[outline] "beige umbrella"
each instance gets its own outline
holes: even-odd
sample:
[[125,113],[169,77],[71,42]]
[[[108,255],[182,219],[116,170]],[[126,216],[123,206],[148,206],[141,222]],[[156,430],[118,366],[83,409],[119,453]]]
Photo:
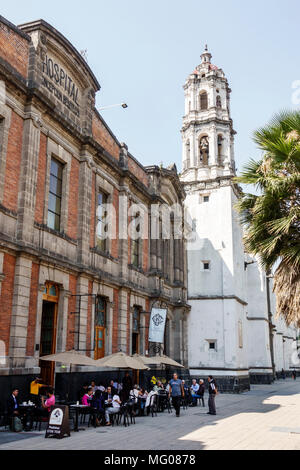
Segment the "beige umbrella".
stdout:
[[149,357],[142,355],[136,354],[132,356],[135,359],[139,361],[145,365],[153,364],[157,364],[156,357]]
[[151,363],[160,365],[162,364],[171,366],[179,368],[184,368],[186,367],[167,356],[163,355],[161,356],[156,356],[152,358],[148,358],[146,359],[151,359]]
[[[70,369],[69,374],[72,370],[72,365],[95,366],[96,361],[89,357],[78,352],[79,351],[72,350],[68,351],[51,355],[40,357],[40,360],[44,361],[48,361],[57,362],[70,365]],[[69,399],[70,391],[70,381],[68,387],[68,391],[67,395]]]
[[149,369],[143,362],[133,357],[129,356],[122,352],[118,352],[109,356],[107,356],[94,362],[97,367],[107,367],[121,369],[147,370]]
[[89,357],[85,355],[83,355],[77,351],[73,350],[69,351],[64,352],[51,355],[40,357],[40,360],[45,361],[50,361],[62,363],[70,365],[79,365],[94,366],[96,365],[96,361]]

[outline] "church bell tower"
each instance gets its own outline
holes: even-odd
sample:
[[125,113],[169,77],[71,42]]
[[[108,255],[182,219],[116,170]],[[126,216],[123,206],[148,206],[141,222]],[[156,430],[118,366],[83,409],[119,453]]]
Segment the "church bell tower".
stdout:
[[214,179],[220,176],[234,176],[235,172],[234,153],[234,132],[230,112],[230,87],[223,71],[211,63],[212,56],[206,47],[201,57],[201,63],[187,79],[184,86],[185,96],[185,115],[183,121],[182,135],[183,145],[183,181],[189,181]]
[[183,165],[181,178],[186,194],[185,206],[189,216],[192,233],[187,245],[188,273],[188,301],[192,308],[189,317],[188,333],[189,365],[192,376],[204,378],[210,374],[215,376],[224,389],[232,390],[233,384],[237,390],[247,389],[249,385],[249,370],[247,354],[247,312],[244,247],[242,241],[242,230],[234,207],[239,195],[239,189],[233,179],[235,175],[234,140],[235,133],[230,111],[230,88],[223,70],[211,63],[212,56],[206,46],[200,64],[188,77],[184,85],[185,99],[185,111],[182,130],[183,152]]

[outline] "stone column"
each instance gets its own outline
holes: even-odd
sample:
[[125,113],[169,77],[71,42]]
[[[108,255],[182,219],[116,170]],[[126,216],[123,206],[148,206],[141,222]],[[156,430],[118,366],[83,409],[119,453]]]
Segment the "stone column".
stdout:
[[21,255],[16,261],[13,300],[11,321],[10,336],[9,355],[11,359],[11,367],[25,367],[28,318],[29,310],[30,292],[31,282],[32,260]]
[[63,352],[66,350],[67,336],[68,312],[69,303],[69,299],[72,294],[69,290],[64,289],[60,289],[60,295],[58,307],[58,314],[57,337],[57,343],[56,352]]
[[[78,278],[77,287],[77,295],[84,295],[82,298],[77,297],[76,311],[79,312],[76,319],[75,324],[75,331],[79,333],[74,337],[76,338],[77,335],[78,341],[78,346],[80,351],[86,351],[87,345],[87,331],[88,309],[88,296],[85,295],[89,292],[89,282],[88,278],[82,276]],[[79,305],[80,307],[80,313],[79,310]]]
[[29,115],[24,122],[21,168],[21,173],[19,186],[18,205],[17,232],[17,239],[29,244],[33,244],[34,218],[34,212],[35,208],[37,175],[38,164],[40,144],[40,131],[42,124],[38,119]]
[[124,351],[122,352],[127,352],[127,330],[128,308],[128,302],[127,304],[128,297],[128,293],[127,289],[120,289],[119,294],[119,305],[118,328],[118,349]]
[[91,214],[92,188],[92,178],[93,174],[92,167],[92,159],[89,154],[84,154],[81,159],[80,163],[79,178],[79,189],[78,212],[78,263],[85,265],[89,265],[90,230]]

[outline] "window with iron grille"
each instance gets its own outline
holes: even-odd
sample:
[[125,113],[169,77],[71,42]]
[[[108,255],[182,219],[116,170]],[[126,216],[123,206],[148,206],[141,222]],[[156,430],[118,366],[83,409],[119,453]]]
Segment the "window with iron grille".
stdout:
[[140,226],[138,222],[139,216],[139,214],[136,214],[136,215],[133,219],[134,224],[135,228],[134,227],[135,235],[135,239],[132,239],[132,246],[131,244],[132,250],[132,265],[137,268],[140,267],[141,263],[140,254],[140,249],[141,239],[142,238],[138,237],[140,230]]
[[51,159],[50,178],[49,198],[48,205],[48,227],[59,232],[61,228],[61,217],[62,195],[62,189],[63,171],[64,165],[54,158]]
[[101,251],[106,252],[108,249],[108,245],[106,235],[105,235],[107,230],[106,223],[105,218],[106,220],[107,213],[105,209],[105,204],[107,204],[107,199],[108,199],[106,194],[102,192],[98,193],[97,217],[97,246]]

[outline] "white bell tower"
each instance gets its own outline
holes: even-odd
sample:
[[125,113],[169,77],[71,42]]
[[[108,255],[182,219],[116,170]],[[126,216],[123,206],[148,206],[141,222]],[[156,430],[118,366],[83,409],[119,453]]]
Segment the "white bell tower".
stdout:
[[185,94],[185,115],[183,119],[182,137],[183,141],[183,166],[181,177],[187,196],[185,203],[193,231],[192,238],[188,243],[188,301],[192,308],[189,318],[188,334],[189,364],[191,375],[197,377],[206,377],[211,374],[215,376],[224,390],[241,390],[249,388],[249,369],[247,353],[247,301],[244,248],[242,241],[242,230],[234,206],[238,196],[239,189],[232,179],[235,175],[234,142],[235,133],[230,113],[230,87],[223,71],[211,63],[211,55],[206,47],[201,57],[201,63],[188,77],[184,86]]
[[212,179],[222,176],[233,176],[235,172],[234,155],[234,132],[230,115],[230,95],[231,91],[223,71],[211,63],[212,55],[208,52],[207,47],[201,57],[201,63],[188,78],[184,86],[185,94],[185,115],[183,121],[182,135],[183,141],[183,181],[198,181]]

